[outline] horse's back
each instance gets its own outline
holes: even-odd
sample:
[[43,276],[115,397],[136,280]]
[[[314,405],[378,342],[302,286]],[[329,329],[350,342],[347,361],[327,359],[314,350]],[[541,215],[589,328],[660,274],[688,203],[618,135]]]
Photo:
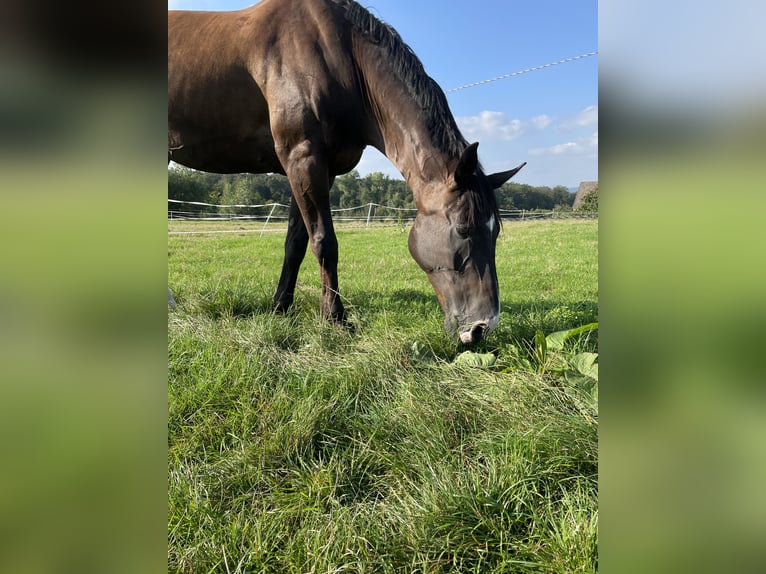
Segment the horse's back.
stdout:
[[168,11],[168,113],[169,145],[172,159],[193,168],[220,173],[239,172],[281,171],[269,127],[269,106],[252,70],[254,37],[262,25],[258,10],[248,9],[234,12]]
[[332,170],[339,173],[352,168],[357,162],[364,146],[363,117],[365,113],[351,52],[351,33],[343,25],[332,3],[325,0],[266,0],[249,8],[232,12],[168,11],[168,102],[169,144],[172,159],[198,169],[220,172],[283,172],[276,150],[310,138],[323,146]]

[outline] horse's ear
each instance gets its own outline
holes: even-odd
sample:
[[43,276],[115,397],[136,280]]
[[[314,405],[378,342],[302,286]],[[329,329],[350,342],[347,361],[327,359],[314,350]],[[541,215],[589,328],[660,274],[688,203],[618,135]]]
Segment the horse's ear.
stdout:
[[455,180],[458,185],[463,185],[467,183],[469,179],[475,172],[478,165],[478,156],[477,154],[478,142],[474,142],[466,147],[462,153],[455,170],[454,177]]
[[520,170],[525,166],[527,162],[525,162],[520,165],[510,170],[496,173],[488,175],[487,178],[491,188],[493,189],[497,189],[500,187],[512,177]]

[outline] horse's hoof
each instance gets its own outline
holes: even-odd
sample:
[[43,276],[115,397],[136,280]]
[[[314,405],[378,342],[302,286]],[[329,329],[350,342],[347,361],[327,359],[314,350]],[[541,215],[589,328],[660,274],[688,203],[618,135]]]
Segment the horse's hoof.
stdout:
[[274,308],[275,312],[282,314],[287,314],[292,306],[292,300],[278,299],[280,300],[275,300],[274,304]]
[[341,310],[341,311],[333,313],[326,313],[325,316],[328,320],[334,323],[334,324],[343,328],[353,335],[356,330],[355,325],[349,321],[346,315],[345,310]]
[[340,325],[345,328],[346,331],[351,335],[355,335],[356,331],[356,329],[355,324],[350,322],[351,321],[344,320]]

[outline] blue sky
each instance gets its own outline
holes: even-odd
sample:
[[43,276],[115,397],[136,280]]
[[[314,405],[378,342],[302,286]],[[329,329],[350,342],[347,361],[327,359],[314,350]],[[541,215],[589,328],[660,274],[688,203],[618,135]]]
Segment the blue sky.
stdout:
[[[361,0],[361,4],[395,28],[423,62],[426,70],[444,90],[595,51],[598,47],[598,0],[470,0]],[[576,187],[580,181],[598,179],[598,55],[475,87],[446,94],[450,107],[465,137],[470,141],[480,141],[479,154],[486,171],[501,171],[527,160],[528,164],[513,180],[518,182],[539,185]],[[169,0],[168,9],[232,10],[249,6],[254,0]],[[375,171],[402,178],[394,166],[376,150],[368,148],[357,168],[362,175]]]

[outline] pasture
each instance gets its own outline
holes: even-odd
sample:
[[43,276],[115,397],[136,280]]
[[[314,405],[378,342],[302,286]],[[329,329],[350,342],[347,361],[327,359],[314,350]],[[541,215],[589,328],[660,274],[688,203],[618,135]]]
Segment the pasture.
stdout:
[[494,358],[481,366],[471,365],[456,342],[442,330],[443,315],[428,280],[407,252],[407,227],[338,230],[340,286],[355,334],[320,319],[318,265],[309,251],[301,270],[293,311],[285,316],[270,311],[282,260],[283,233],[245,233],[261,224],[172,222],[171,230],[241,229],[240,233],[168,235],[168,283],[179,306],[168,317],[169,375],[168,572],[356,573],[517,572],[571,573],[597,571],[597,330],[588,330],[565,339],[544,336],[598,322],[597,220],[557,220],[506,223],[496,245],[502,312],[498,329],[471,351]]

